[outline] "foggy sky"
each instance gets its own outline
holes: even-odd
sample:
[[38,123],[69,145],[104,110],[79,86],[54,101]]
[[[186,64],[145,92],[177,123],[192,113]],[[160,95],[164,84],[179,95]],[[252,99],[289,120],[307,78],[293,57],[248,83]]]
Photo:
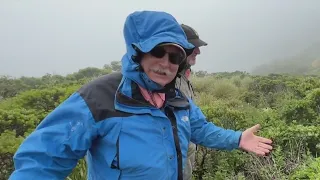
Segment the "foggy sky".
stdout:
[[316,0],[312,1],[290,0],[241,1],[177,0],[172,1],[166,0],[159,1],[143,0],[130,1],[126,0],[113,1],[105,0],[86,1],[82,0],[0,0],[0,75],[23,76],[41,76],[47,73],[51,73],[64,75],[75,72],[82,68],[91,66],[100,68],[114,60],[120,60],[125,52],[125,46],[122,31],[125,19],[128,14],[137,10],[161,10],[172,14],[179,22],[192,26],[197,30],[201,38],[209,44],[201,48],[201,52],[194,70],[205,70],[210,72],[231,71],[239,70],[244,71],[250,71],[256,66],[275,59],[279,59],[294,55],[313,44],[320,41],[320,1]]

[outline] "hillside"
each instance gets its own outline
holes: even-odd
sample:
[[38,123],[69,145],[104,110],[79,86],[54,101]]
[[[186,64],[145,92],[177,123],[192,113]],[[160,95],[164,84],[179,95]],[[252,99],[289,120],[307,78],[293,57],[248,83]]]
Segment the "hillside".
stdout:
[[305,75],[320,75],[320,43],[317,43],[307,48],[301,52],[289,58],[275,60],[267,64],[264,64],[257,67],[252,71],[252,74],[258,75],[277,74],[283,74],[300,75],[304,74]]
[[[259,134],[273,139],[275,149],[268,157],[259,157],[236,150],[231,152],[214,150],[199,146],[196,156],[196,165],[194,173],[194,179],[232,179],[262,180],[277,179],[314,179],[320,176],[320,159],[318,155],[320,151],[320,85],[319,76],[314,77],[308,76],[273,75],[267,76],[255,76],[245,73],[238,72],[207,75],[203,73],[194,73],[192,79],[194,88],[196,92],[196,102],[201,108],[209,121],[226,128],[230,128],[238,130],[243,130],[257,123],[261,124],[262,128]],[[19,145],[34,129],[41,121],[48,114],[71,94],[85,83],[96,77],[119,70],[119,66],[107,66],[103,68],[87,68],[67,76],[55,76],[49,75],[39,78],[24,77],[16,79],[2,78],[0,89],[2,99],[0,105],[0,179],[7,179],[13,169],[12,157]],[[68,177],[68,180],[86,180],[86,162],[82,159]]]

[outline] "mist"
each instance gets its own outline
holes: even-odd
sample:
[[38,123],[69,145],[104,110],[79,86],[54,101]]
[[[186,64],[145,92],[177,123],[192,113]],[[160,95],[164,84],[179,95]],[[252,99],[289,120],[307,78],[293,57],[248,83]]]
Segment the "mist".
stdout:
[[1,0],[0,5],[0,75],[7,75],[16,77],[23,76],[41,76],[47,73],[65,75],[86,67],[97,67],[102,68],[104,64],[108,64],[112,61],[119,61],[125,52],[125,46],[122,31],[125,19],[128,14],[138,10],[154,10],[165,11],[172,14],[179,22],[192,26],[197,31],[201,38],[209,44],[205,47],[201,47],[201,52],[193,69],[211,72],[232,71],[245,71],[249,72],[255,67],[275,60],[287,58],[298,54],[313,45],[320,42],[320,1],[300,1],[296,0],[270,1],[197,1],[168,0],[156,1],[139,0],[135,1],[100,1],[50,0],[46,1],[38,0],[23,1],[19,0]]

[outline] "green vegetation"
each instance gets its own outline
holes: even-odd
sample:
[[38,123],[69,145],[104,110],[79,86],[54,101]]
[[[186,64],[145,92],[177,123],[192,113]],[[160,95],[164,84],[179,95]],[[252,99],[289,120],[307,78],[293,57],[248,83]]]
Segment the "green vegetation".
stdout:
[[[194,179],[238,179],[257,179],[261,180],[278,179],[315,179],[320,177],[320,160],[318,156],[320,149],[320,84],[318,76],[293,76],[276,74],[265,76],[255,76],[241,72],[209,74],[205,72],[195,72],[192,80],[196,94],[196,101],[209,120],[222,127],[243,130],[257,123],[261,124],[262,128],[259,134],[273,139],[275,149],[268,157],[260,157],[237,150],[230,152],[213,150],[198,146],[196,165],[194,173]],[[0,166],[0,179],[7,179],[13,169],[12,157],[21,142],[39,123],[46,115],[82,85],[98,76],[119,70],[121,66],[117,62],[100,69],[96,68],[89,68],[83,69],[76,73],[67,76],[47,75],[40,78],[30,78],[24,77],[17,79],[6,77],[0,78]],[[82,158],[72,173],[68,176],[68,180],[86,180],[86,167],[85,162]]]

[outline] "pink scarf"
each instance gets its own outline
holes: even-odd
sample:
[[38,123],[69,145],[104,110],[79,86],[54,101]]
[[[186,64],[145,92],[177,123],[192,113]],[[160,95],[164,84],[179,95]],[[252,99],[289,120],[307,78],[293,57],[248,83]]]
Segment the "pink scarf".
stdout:
[[154,101],[155,101],[156,105],[154,103],[147,90],[143,88],[140,85],[139,87],[141,92],[146,101],[147,101],[153,105],[159,108],[163,106],[165,99],[165,93],[152,93]]

